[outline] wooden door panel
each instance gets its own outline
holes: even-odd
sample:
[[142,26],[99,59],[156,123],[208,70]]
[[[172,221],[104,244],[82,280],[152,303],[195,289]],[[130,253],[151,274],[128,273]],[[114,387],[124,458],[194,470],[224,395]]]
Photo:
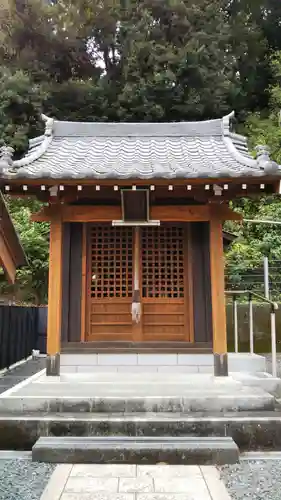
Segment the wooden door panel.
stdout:
[[[91,323],[94,324],[107,323],[112,324],[115,322],[119,324],[124,323],[122,324],[127,324],[128,322],[128,316],[130,312],[130,307],[127,308],[127,313],[119,314],[119,312],[117,313],[100,313],[99,311],[99,307],[97,307],[97,312],[93,313],[91,316]],[[115,304],[116,308],[118,307],[118,304]]]
[[169,310],[164,311],[157,313],[159,314],[147,314],[145,304],[143,307],[145,319],[144,324],[148,326],[157,324],[162,325],[180,325],[184,324],[184,317],[183,313],[179,314],[180,313],[174,314],[170,314]]
[[185,341],[185,331],[183,326],[181,330],[177,329],[179,328],[172,330],[174,329],[169,328],[168,332],[164,332],[161,328],[156,327],[151,329],[152,328],[146,329],[145,327],[143,332],[144,336],[144,340],[142,341],[149,342],[181,342]]
[[87,341],[116,340],[132,340],[132,324],[131,311],[132,289],[133,249],[133,228],[119,228],[106,225],[92,225],[90,232],[90,259],[89,271],[90,277],[89,298],[90,302]]
[[100,300],[98,299],[92,300],[91,305],[91,314],[111,315],[118,314],[128,314],[129,308],[130,310],[131,300],[127,300],[123,297],[121,300],[117,299],[104,299]]
[[184,302],[183,300],[179,300],[165,299],[167,300],[159,299],[156,301],[154,298],[153,301],[150,299],[143,299],[143,305],[145,312],[145,314],[150,315],[161,314],[161,315],[166,312],[166,308],[168,307],[169,314],[172,315],[177,315],[181,313],[182,313],[182,309]]
[[142,229],[141,249],[142,261],[142,291],[143,313],[143,341],[161,340],[166,341],[187,340],[188,334],[188,327],[186,323],[186,299],[185,272],[184,265],[186,248],[184,227],[178,226],[174,226],[165,225],[158,227],[147,227]]
[[110,341],[114,342],[118,341],[131,342],[132,340],[132,334],[131,329],[126,332],[124,328],[120,329],[120,333],[116,333],[116,330],[111,329],[107,328],[106,331],[95,331],[95,334],[91,336],[87,337],[87,341],[92,342],[110,342]]

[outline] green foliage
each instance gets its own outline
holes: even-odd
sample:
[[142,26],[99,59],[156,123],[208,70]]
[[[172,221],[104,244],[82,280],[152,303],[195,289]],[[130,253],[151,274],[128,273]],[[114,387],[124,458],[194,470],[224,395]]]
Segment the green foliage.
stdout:
[[[30,221],[30,215],[40,209],[41,203],[32,199],[18,199],[6,197],[9,212],[15,225],[28,260],[28,267],[24,267],[18,270],[16,284],[13,290],[15,296],[21,300],[39,304],[46,303],[47,297],[48,269],[49,237],[49,225],[46,223],[35,223]],[[12,290],[6,284],[2,282],[1,287],[3,292]]]
[[265,144],[269,147],[272,158],[280,164],[281,164],[281,128],[280,124],[281,96],[281,52],[277,51],[270,59],[270,66],[272,74],[274,77],[274,83],[268,88],[269,100],[268,108],[249,115],[244,125],[241,129],[249,138],[251,147],[253,147],[259,144]]
[[239,83],[235,76],[235,70],[231,53],[229,25],[218,1],[201,0],[195,3],[190,1],[157,2],[159,1],[141,2],[138,8],[133,10],[126,24],[126,36],[124,36],[124,44],[127,48],[122,75],[122,86],[118,99],[120,106],[119,111],[121,120],[164,120],[171,121],[214,117],[228,112],[232,96],[238,91]]
[[[228,222],[226,228],[238,237],[231,246],[226,255],[226,267],[227,273],[232,283],[244,288],[243,277],[242,277],[246,270],[262,267],[263,257],[266,256],[271,260],[281,260],[281,225],[257,223],[243,221],[242,223]],[[271,197],[264,197],[260,200],[243,199],[233,203],[233,208],[242,214],[245,219],[250,219],[274,221],[281,221],[281,204],[279,196],[276,195]]]
[[228,112],[231,107],[245,108],[245,98],[253,95],[253,86],[260,62],[264,60],[267,45],[255,22],[229,8],[229,3],[225,1],[194,0],[144,0],[137,2],[86,0],[70,0],[49,5],[40,0],[26,0],[26,6],[19,11],[13,10],[10,16],[2,22],[3,46],[0,50],[0,63],[28,72],[31,79],[49,92],[49,97],[43,108],[67,119],[69,115],[84,119],[85,111],[89,106],[87,119],[123,121],[147,120],[172,121],[187,119],[214,118]]
[[28,142],[28,137],[37,135],[42,125],[40,118],[43,97],[45,94],[39,86],[33,83],[29,77],[21,71],[11,71],[3,66],[0,70],[0,138],[2,142],[6,142],[14,147],[19,155],[27,148]]
[[[227,254],[227,271],[233,283],[242,284],[242,275],[245,270],[261,266],[263,256],[267,256],[271,259],[281,259],[281,225],[248,223],[240,224],[227,222],[226,228],[238,236],[237,240],[233,243]],[[266,144],[269,148],[272,158],[281,165],[281,131],[280,120],[281,98],[281,52],[277,50],[270,59],[270,66],[274,81],[268,89],[269,99],[269,105],[267,109],[249,115],[241,130],[249,137],[249,141],[254,153],[254,147],[260,144]],[[237,200],[233,205],[235,209],[241,213],[245,219],[251,219],[281,221],[281,198],[277,195],[254,200],[248,199]]]

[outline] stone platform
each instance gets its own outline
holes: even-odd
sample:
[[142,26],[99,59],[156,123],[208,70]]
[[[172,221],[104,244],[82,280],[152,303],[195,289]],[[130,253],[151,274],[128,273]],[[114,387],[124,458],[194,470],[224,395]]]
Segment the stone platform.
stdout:
[[59,377],[46,377],[44,370],[37,375],[0,395],[0,448],[13,449],[30,449],[40,436],[145,436],[165,436],[232,437],[238,446],[244,450],[281,448],[281,414],[277,401],[273,394],[281,379],[273,379],[263,374],[234,373],[224,378],[216,378],[210,374],[158,373],[126,373],[107,372],[87,374],[63,374]]
[[245,381],[235,380],[233,376],[217,378],[212,375],[204,374],[195,374],[191,376],[176,373],[167,375],[160,373],[121,373],[109,372],[83,375],[66,374],[59,377],[47,377],[43,372],[28,383],[16,386],[0,396],[0,414],[4,412],[89,412],[93,413],[100,412],[110,413],[115,412],[137,413],[142,412],[180,412],[184,414],[197,413],[218,413],[234,411],[256,411],[275,410],[275,400],[274,396],[260,387],[251,385],[247,386]]

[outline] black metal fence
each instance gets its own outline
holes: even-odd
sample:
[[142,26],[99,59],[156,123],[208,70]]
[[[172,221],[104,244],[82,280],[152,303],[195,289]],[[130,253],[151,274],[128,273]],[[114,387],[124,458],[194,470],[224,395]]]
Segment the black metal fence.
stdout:
[[27,307],[0,305],[0,369],[7,368],[19,361],[26,358],[31,355],[33,349],[40,349],[42,351],[39,344],[40,334],[39,330],[46,329],[46,325],[42,319],[41,308],[35,307]]
[[[234,265],[230,265],[226,267],[225,280],[225,286],[226,290],[250,290],[261,295],[265,296],[265,282],[263,262],[261,261],[259,265],[249,268],[245,265],[242,271],[240,267],[239,269]],[[271,300],[277,301],[281,301],[281,260],[271,258],[268,262],[268,276],[269,296]]]

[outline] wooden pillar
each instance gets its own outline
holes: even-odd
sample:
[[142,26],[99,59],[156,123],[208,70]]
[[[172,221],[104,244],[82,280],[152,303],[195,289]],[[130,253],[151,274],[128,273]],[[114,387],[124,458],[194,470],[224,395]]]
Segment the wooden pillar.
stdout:
[[225,304],[224,275],[224,263],[223,240],[222,221],[215,214],[210,222],[210,259],[211,281],[212,313],[213,346],[214,360],[214,372],[215,376],[228,376],[227,346],[226,317]]
[[50,244],[49,267],[48,301],[48,313],[47,336],[47,375],[56,376],[60,374],[60,353],[61,337],[62,315],[62,244],[63,236],[61,215],[60,215],[58,207],[58,213],[52,216],[50,224]]

